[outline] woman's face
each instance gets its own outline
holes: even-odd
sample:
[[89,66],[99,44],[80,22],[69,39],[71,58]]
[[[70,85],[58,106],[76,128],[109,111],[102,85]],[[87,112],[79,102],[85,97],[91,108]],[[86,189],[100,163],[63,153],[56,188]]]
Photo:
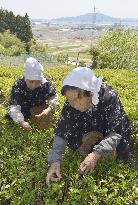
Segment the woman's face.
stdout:
[[65,94],[65,96],[67,100],[67,101],[72,107],[81,112],[85,112],[86,111],[92,106],[91,99],[92,99],[91,96],[87,97],[89,96],[84,96],[82,95],[79,99],[78,96],[78,92],[75,90],[67,90]]
[[33,90],[38,87],[40,86],[41,82],[40,80],[28,80],[27,78],[26,83],[27,87],[31,90]]

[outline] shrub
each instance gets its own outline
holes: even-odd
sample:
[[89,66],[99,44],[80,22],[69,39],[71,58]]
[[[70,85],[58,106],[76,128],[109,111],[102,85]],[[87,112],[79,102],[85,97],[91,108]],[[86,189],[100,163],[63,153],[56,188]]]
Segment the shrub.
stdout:
[[3,47],[0,43],[0,54],[5,54],[5,50],[4,45]]
[[130,29],[126,30],[122,28],[118,28],[114,31],[110,31],[98,40],[96,46],[91,48],[90,51],[91,56],[92,54],[92,59],[95,63],[94,64],[95,67],[100,68],[108,68],[106,67],[113,69],[136,69],[138,66],[138,37],[137,33],[131,30]]
[[8,31],[7,31],[2,34],[0,34],[0,54],[11,55],[11,56],[16,55],[14,56],[20,55],[20,54],[25,52],[25,47],[24,43],[13,34],[12,34]]
[[67,56],[62,54],[58,54],[57,57],[57,62],[63,63],[67,62]]
[[79,65],[77,66],[85,67],[86,66],[86,62],[84,61],[79,61]]
[[47,51],[48,47],[49,46],[45,43],[39,42],[34,42],[31,47],[30,50],[30,52],[34,53],[35,52],[43,53]]

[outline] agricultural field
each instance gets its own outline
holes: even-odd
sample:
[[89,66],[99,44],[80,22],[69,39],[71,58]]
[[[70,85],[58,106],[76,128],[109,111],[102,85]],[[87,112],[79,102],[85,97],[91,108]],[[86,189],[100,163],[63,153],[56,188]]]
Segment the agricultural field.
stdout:
[[[16,55],[6,55],[1,52],[0,57],[0,64],[6,65],[9,66],[18,66],[16,67],[23,65],[24,62],[28,55],[32,55],[42,62],[44,66],[45,65],[52,66],[49,64],[58,64],[58,62],[63,63],[63,62],[67,64],[67,61],[83,61],[87,64],[91,64],[92,60],[91,61],[91,56],[89,53],[90,46],[95,43],[97,37],[101,35],[101,33],[99,32],[92,35],[92,31],[87,29],[83,30],[74,28],[68,28],[68,29],[64,26],[56,26],[52,25],[50,26],[33,26],[32,29],[33,34],[35,39],[39,46],[38,50],[35,50],[35,52],[30,54],[23,53],[20,55],[14,56]],[[42,52],[39,52],[42,48],[44,44],[46,46],[46,50]],[[7,37],[8,40],[11,37]]]
[[48,50],[46,51],[50,54],[55,55],[68,55],[70,61],[71,60],[76,60],[79,52],[79,61],[84,61],[88,64],[92,63],[91,62],[91,57],[88,52],[88,51],[92,45],[94,45],[98,38],[104,34],[105,32],[106,34],[106,29],[96,30],[85,28],[78,25],[36,25],[31,27],[34,35],[37,40],[41,42],[45,42],[48,46]]
[[[50,188],[47,187],[45,180],[48,168],[47,159],[47,155],[53,141],[53,128],[46,130],[39,129],[32,124],[33,129],[29,132],[21,129],[17,125],[10,121],[5,117],[9,94],[13,83],[18,76],[23,75],[23,67],[1,66],[0,67],[0,152],[0,204],[3,205],[83,205],[138,205],[138,143],[137,114],[138,110],[137,103],[138,98],[137,89],[138,76],[134,71],[128,70],[119,70],[105,69],[95,70],[95,73],[99,76],[103,76],[105,81],[117,90],[126,112],[131,121],[132,126],[131,147],[131,153],[129,163],[125,164],[114,161],[111,158],[107,157],[99,161],[97,166],[91,175],[83,176],[79,175],[78,169],[79,165],[83,159],[77,152],[72,151],[67,148],[65,152],[64,161],[62,164],[62,180],[57,183],[53,183]],[[73,66],[60,65],[62,66],[45,67],[44,72],[47,77],[54,85],[59,95],[59,105],[55,116],[58,120],[65,98],[61,96],[60,89],[64,78],[73,67]]]

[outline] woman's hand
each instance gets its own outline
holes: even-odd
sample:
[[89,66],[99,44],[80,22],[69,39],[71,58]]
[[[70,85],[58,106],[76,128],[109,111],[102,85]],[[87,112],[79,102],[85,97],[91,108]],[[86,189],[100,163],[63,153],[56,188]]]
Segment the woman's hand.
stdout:
[[53,163],[52,163],[49,169],[47,174],[46,183],[48,186],[49,188],[50,186],[50,182],[55,181],[56,182],[60,180],[61,179],[60,168],[60,162],[55,162]]
[[51,111],[52,110],[51,107],[46,108],[48,109],[43,110],[40,114],[34,116],[38,119],[44,119]]
[[80,165],[79,170],[80,174],[86,175],[88,173],[92,172],[94,169],[96,165],[99,158],[102,157],[98,154],[99,153],[95,151],[89,154],[88,155]]
[[29,123],[25,121],[23,121],[19,123],[21,126],[23,128],[27,130],[31,130],[31,127]]

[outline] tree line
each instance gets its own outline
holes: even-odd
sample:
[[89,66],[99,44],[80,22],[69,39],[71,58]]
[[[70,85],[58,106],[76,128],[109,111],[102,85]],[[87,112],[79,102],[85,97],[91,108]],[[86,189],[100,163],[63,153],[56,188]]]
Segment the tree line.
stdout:
[[25,43],[25,48],[27,52],[29,52],[31,44],[29,43],[33,37],[32,28],[31,30],[31,25],[28,14],[26,12],[25,16],[17,15],[17,16],[11,11],[6,10],[2,9],[0,9],[0,33],[3,33],[8,30],[11,32],[9,33],[16,35],[21,41]]

